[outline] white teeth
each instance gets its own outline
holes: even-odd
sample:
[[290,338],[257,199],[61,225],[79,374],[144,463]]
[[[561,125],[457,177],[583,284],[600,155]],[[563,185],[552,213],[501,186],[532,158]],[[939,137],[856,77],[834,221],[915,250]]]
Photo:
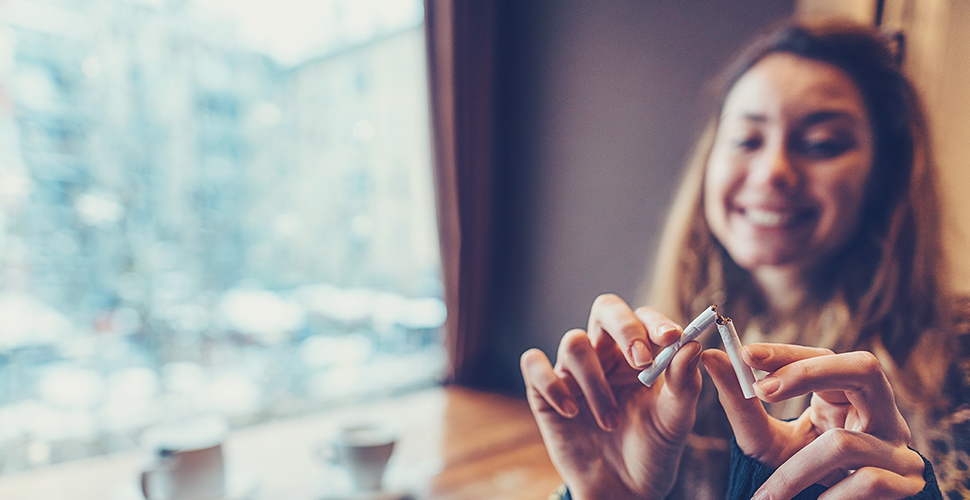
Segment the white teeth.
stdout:
[[744,212],[745,217],[754,224],[763,226],[774,227],[782,226],[793,221],[796,215],[792,213],[783,213],[753,208],[746,208]]

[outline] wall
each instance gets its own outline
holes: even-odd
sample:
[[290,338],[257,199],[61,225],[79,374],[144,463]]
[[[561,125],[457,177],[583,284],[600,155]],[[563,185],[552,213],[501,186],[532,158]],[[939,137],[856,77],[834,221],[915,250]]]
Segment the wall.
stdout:
[[970,201],[965,188],[970,182],[970,80],[970,3],[966,0],[887,0],[883,25],[895,29],[902,30],[906,38],[906,57],[904,68],[922,94],[930,120],[944,201],[943,211],[944,241],[952,269],[949,274],[953,288],[962,293],[970,293]]
[[493,274],[496,289],[491,308],[490,370],[487,386],[517,390],[521,385],[518,355],[529,347],[541,347],[553,360],[560,337],[570,328],[585,327],[588,309],[596,295],[612,291],[633,302],[646,274],[663,217],[682,164],[706,114],[700,96],[706,83],[752,34],[793,13],[793,1],[755,0],[675,1],[609,0],[538,0],[527,2],[503,1],[498,8],[496,159],[495,192],[497,205]]
[[970,221],[970,198],[966,192],[966,186],[970,185],[970,113],[970,31],[970,2],[962,0],[949,3],[946,28],[947,35],[945,57],[941,64],[946,70],[941,80],[936,103],[929,110],[938,147],[938,159],[942,168],[941,183],[945,188],[946,241],[953,268],[951,286],[959,292],[970,293]]

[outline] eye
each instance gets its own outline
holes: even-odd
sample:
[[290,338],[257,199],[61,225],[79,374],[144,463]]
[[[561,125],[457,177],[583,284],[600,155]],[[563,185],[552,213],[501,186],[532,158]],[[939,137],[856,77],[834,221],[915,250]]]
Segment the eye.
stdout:
[[800,141],[795,145],[795,149],[806,157],[816,159],[831,159],[839,156],[854,148],[856,143],[851,138],[843,137],[828,137],[826,138],[806,138]]
[[759,136],[749,136],[736,140],[732,143],[735,148],[745,152],[750,152],[755,151],[761,148],[764,142],[763,138]]
[[856,148],[858,144],[857,135],[852,128],[841,123],[841,120],[827,120],[795,131],[791,138],[791,150],[809,159],[823,160],[834,159]]

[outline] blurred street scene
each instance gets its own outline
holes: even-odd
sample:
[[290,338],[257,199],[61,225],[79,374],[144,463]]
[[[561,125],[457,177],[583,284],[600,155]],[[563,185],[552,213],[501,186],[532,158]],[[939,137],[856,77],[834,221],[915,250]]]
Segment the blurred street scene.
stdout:
[[445,365],[440,332],[446,314],[441,290],[431,173],[422,3],[418,0],[240,1],[218,0],[12,0],[0,3],[0,474],[138,446],[138,433],[157,421],[207,413],[222,414],[236,427],[438,383]]

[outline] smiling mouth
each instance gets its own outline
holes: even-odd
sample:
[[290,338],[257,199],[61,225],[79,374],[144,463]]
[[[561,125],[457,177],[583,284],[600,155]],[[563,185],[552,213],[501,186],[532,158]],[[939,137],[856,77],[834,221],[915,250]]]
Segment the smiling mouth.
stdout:
[[807,209],[802,210],[776,211],[750,207],[739,210],[742,216],[754,225],[769,228],[783,228],[795,226],[814,218],[814,211]]

